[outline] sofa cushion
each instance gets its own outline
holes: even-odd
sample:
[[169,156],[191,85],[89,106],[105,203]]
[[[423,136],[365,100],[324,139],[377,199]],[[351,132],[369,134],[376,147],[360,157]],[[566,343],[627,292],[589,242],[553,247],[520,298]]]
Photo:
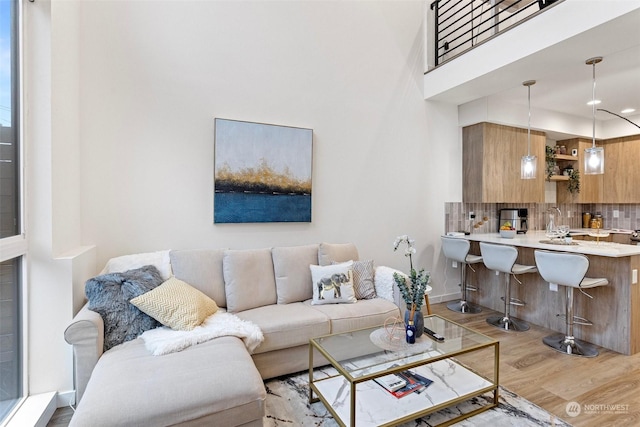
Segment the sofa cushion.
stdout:
[[263,382],[242,341],[235,337],[222,337],[189,348],[183,351],[160,356],[152,356],[145,347],[142,339],[136,339],[103,354],[93,371],[85,392],[70,422],[70,427],[133,426],[149,426],[172,425],[205,418],[210,422],[202,425],[241,425],[263,417],[266,394]]
[[185,282],[173,277],[154,289],[131,300],[132,304],[164,325],[176,330],[185,331],[190,331],[201,324],[208,317],[216,312],[218,308],[214,300]]
[[331,265],[332,261],[341,262],[345,262],[351,260],[355,261],[359,260],[357,248],[353,243],[339,244],[322,243],[319,245],[318,256],[318,264],[321,266]]
[[276,303],[277,299],[273,263],[270,249],[256,249],[252,250],[227,250],[224,255],[223,262],[223,269],[228,312],[235,313],[249,309]]
[[125,255],[109,259],[103,270],[99,274],[99,275],[117,272],[122,272],[134,269],[137,269],[147,265],[152,265],[157,268],[161,276],[164,280],[168,279],[172,274],[170,259],[168,250],[154,252],[142,253]]
[[175,277],[186,282],[201,291],[214,300],[219,307],[226,307],[226,300],[225,287],[222,264],[225,251],[224,249],[211,250],[207,249],[201,249],[199,250],[173,250],[169,253],[173,272]]
[[309,339],[328,334],[330,330],[330,322],[327,316],[321,312],[310,308],[308,303],[277,304],[246,310],[236,315],[242,319],[255,323],[263,331],[264,341],[254,352],[254,354],[309,344]]
[[311,265],[310,267],[313,284],[313,297],[312,304],[323,304],[352,303],[356,302],[353,280],[352,261],[326,266]]
[[85,293],[89,302],[89,309],[100,314],[104,323],[104,342],[103,346],[105,351],[124,342],[134,339],[145,331],[160,326],[159,322],[129,303],[130,300],[159,286],[164,281],[156,267],[151,265],[123,272],[105,274],[89,279],[85,284]]
[[310,301],[303,302],[304,304],[321,313],[328,317],[331,323],[331,334],[345,332],[357,329],[372,327],[384,324],[385,320],[390,317],[400,317],[400,310],[394,303],[381,298],[375,298],[367,300],[359,300],[354,304],[341,304],[311,305]]
[[312,283],[309,265],[317,263],[318,255],[318,244],[311,245],[290,247],[273,247],[272,254],[274,269],[278,304],[286,304],[294,302],[301,302],[312,298]]

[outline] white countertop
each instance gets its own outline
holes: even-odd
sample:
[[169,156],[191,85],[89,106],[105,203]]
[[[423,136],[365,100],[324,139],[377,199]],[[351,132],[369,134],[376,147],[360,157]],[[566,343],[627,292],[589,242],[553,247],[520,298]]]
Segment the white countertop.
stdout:
[[572,240],[576,244],[566,245],[542,243],[540,241],[545,240],[549,240],[546,236],[544,231],[529,231],[525,234],[518,234],[512,239],[500,237],[499,232],[491,233],[474,233],[462,237],[472,241],[495,243],[530,248],[579,253],[587,255],[592,255],[608,257],[622,257],[640,255],[640,246],[634,245],[599,241],[601,242],[578,240]]

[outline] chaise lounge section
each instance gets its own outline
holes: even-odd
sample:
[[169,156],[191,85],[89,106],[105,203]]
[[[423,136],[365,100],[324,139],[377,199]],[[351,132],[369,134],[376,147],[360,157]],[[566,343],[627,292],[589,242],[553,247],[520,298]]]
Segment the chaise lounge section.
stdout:
[[[153,264],[166,276],[172,275],[213,299],[219,308],[259,327],[264,340],[252,350],[240,336],[221,336],[178,351],[156,356],[152,355],[141,336],[104,351],[105,325],[102,316],[85,305],[65,331],[65,338],[73,347],[77,409],[71,421],[70,426],[130,426],[191,425],[259,426],[263,424],[265,393],[263,380],[308,369],[309,357],[309,338],[382,324],[386,319],[400,315],[393,289],[393,270],[387,267],[374,268],[371,260],[359,261],[356,245],[323,243],[303,246],[240,250],[185,250],[160,252],[110,260],[102,274]],[[316,272],[345,268],[353,274],[354,295],[347,293],[324,300],[313,276]],[[313,358],[318,367],[327,361]]]

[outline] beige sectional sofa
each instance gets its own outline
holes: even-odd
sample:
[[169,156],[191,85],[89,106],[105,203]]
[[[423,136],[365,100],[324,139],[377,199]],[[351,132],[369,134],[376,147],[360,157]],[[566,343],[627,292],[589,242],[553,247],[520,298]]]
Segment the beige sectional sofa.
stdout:
[[[65,332],[65,340],[73,346],[77,409],[71,421],[71,426],[154,426],[179,425],[262,426],[266,394],[263,380],[308,369],[308,342],[313,337],[383,324],[388,317],[400,315],[393,289],[390,268],[380,267],[375,268],[372,286],[377,293],[376,298],[358,299],[355,303],[321,304],[314,300],[310,265],[323,265],[359,259],[356,247],[352,244],[322,244],[250,250],[184,250],[167,252],[169,265],[157,266],[196,288],[214,300],[218,306],[242,319],[258,325],[265,339],[250,355],[241,338],[224,336],[162,356],[153,356],[139,337],[103,352],[104,324],[101,315],[85,307],[78,313]],[[111,270],[125,268],[122,263],[111,263]],[[325,364],[320,358],[316,366]],[[148,262],[143,257],[138,262]]]

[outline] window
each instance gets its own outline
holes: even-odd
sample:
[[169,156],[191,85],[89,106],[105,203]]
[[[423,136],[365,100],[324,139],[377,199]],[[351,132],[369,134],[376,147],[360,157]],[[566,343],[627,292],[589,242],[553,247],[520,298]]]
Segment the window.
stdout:
[[26,253],[26,244],[22,229],[22,183],[20,119],[20,90],[19,73],[20,61],[18,37],[20,0],[0,0],[0,191],[0,422],[5,419],[22,399],[24,395],[23,378],[23,350],[21,300],[23,274],[23,258]]

